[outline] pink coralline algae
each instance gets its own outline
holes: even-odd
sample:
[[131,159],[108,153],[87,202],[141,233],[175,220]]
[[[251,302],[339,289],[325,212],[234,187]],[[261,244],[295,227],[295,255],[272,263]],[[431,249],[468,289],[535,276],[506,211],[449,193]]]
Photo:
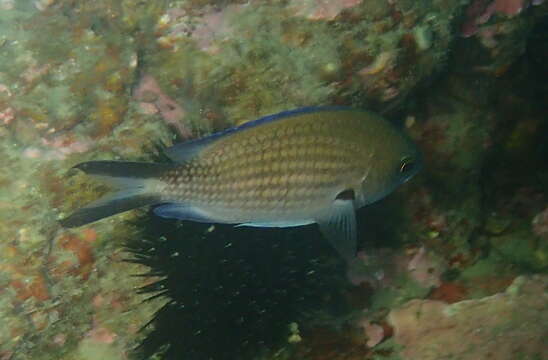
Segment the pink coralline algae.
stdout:
[[513,17],[519,14],[530,5],[540,5],[544,0],[492,0],[475,0],[467,7],[465,15],[466,19],[461,28],[461,35],[464,37],[470,37],[474,35],[478,32],[481,25],[487,23],[493,15],[497,14],[509,17]]
[[27,158],[37,159],[38,158],[46,160],[63,160],[69,155],[75,153],[83,153],[90,150],[92,142],[86,139],[81,140],[77,140],[70,136],[60,135],[53,138],[41,138],[42,143],[40,147],[35,146],[31,146],[24,149],[22,155]]
[[215,42],[222,41],[222,39],[230,37],[233,30],[230,24],[230,20],[236,17],[239,13],[243,11],[245,7],[244,5],[229,5],[219,11],[207,13],[202,17],[202,23],[198,24],[196,28],[192,33],[192,37],[200,49],[213,55],[217,54],[221,51]]
[[441,285],[441,275],[446,270],[447,266],[443,260],[443,259],[426,250],[424,247],[421,247],[409,262],[408,265],[408,270],[415,281],[424,287],[437,287]]
[[294,0],[289,4],[296,9],[296,15],[305,17],[310,20],[333,20],[342,10],[359,5],[363,0],[316,0],[312,1],[308,0]]
[[185,116],[185,111],[178,103],[163,92],[156,80],[150,75],[144,75],[134,93],[134,96],[136,100],[140,101],[140,106],[143,112],[149,114],[153,114],[159,112],[165,122],[173,126],[182,138],[188,138],[192,135],[189,130],[182,122]]
[[[9,107],[4,108],[0,108],[0,123],[4,124],[5,125],[9,125],[15,118],[15,110],[11,107],[7,106]],[[6,85],[0,83],[0,96],[8,98],[12,96],[12,93]]]
[[14,120],[15,116],[15,112],[13,108],[9,107],[4,110],[0,110],[0,122],[4,124],[4,125],[8,125]]
[[105,327],[98,325],[94,320],[94,325],[92,329],[86,334],[86,337],[94,342],[99,343],[110,344],[114,342],[117,338],[117,334]]
[[166,34],[158,38],[158,42],[164,47],[176,51],[178,39],[182,37],[190,37],[201,51],[205,52],[211,55],[218,55],[221,51],[221,43],[226,40],[232,37],[234,30],[232,20],[238,18],[240,15],[249,5],[230,4],[222,8],[217,8],[205,7],[195,12],[200,16],[191,17],[185,10],[176,8],[171,9],[162,17],[157,25],[157,30]]
[[401,274],[407,274],[418,284],[422,287],[427,288],[436,287],[441,285],[441,275],[448,267],[445,261],[440,257],[423,247],[416,249],[409,249],[404,252],[395,252],[389,249],[379,249],[375,255],[367,255],[363,252],[359,252],[354,262],[349,265],[347,276],[350,282],[355,285],[359,285],[363,283],[368,283],[375,287],[384,288],[394,286],[395,279]]
[[383,326],[378,324],[372,323],[366,318],[365,318],[358,321],[357,326],[363,329],[364,334],[367,339],[366,344],[370,349],[375,346],[384,340],[386,334],[385,333]]
[[8,87],[4,84],[1,84],[0,82],[0,95],[4,94],[8,96],[8,97],[12,96],[12,94]]

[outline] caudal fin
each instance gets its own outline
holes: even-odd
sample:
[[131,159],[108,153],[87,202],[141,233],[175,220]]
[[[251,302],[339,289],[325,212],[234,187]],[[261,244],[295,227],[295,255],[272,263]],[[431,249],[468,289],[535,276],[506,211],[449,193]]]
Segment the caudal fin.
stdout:
[[173,166],[169,164],[145,163],[139,162],[105,161],[91,161],[76,165],[75,168],[79,169],[90,175],[94,176],[101,179],[118,189],[118,191],[112,192],[76,211],[69,216],[61,220],[60,223],[63,227],[70,228],[81,226],[116,214],[140,207],[154,204],[159,202],[159,197],[155,194],[150,192],[150,188],[149,184],[162,173]]

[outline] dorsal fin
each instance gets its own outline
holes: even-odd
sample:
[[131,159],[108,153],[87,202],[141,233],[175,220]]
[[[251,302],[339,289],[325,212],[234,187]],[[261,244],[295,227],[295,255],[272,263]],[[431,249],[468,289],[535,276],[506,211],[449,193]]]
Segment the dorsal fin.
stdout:
[[[192,140],[185,142],[176,144],[168,148],[164,149],[164,153],[173,161],[177,163],[183,163],[191,161],[194,158],[208,145],[212,143],[215,139],[210,139],[210,136],[200,139]],[[216,134],[210,135],[212,136]]]
[[322,107],[305,107],[287,111],[285,111],[263,117],[243,124],[239,126],[230,128],[210,135],[203,138],[176,144],[164,150],[166,155],[172,160],[178,163],[188,162],[198,155],[204,148],[220,138],[240,131],[278,120],[303,114],[326,111],[331,111],[348,110],[348,107],[340,106],[324,106]]

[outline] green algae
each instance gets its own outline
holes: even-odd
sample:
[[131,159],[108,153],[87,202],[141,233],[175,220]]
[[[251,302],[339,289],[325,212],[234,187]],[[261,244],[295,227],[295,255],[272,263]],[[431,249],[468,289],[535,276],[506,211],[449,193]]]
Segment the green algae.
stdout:
[[399,352],[402,348],[402,346],[396,343],[393,338],[390,338],[378,344],[380,345],[375,346],[373,356],[371,360],[402,360],[402,358],[399,354]]
[[423,298],[430,292],[430,288],[422,286],[406,274],[400,274],[395,280],[393,286],[377,289],[373,294],[371,298],[371,304],[368,311],[375,312],[384,309],[397,307],[412,299]]
[[[331,40],[327,35],[329,29],[326,24],[304,24],[296,20],[288,20],[281,22],[277,19],[265,15],[274,10],[266,7],[258,11],[250,11],[239,16],[236,30],[243,31],[250,28],[259,29],[249,41],[229,44],[229,52],[216,67],[225,69],[230,76],[226,78],[222,73],[213,78],[213,83],[219,84],[224,90],[226,98],[233,90],[234,84],[243,84],[238,90],[237,105],[226,104],[229,117],[238,123],[259,115],[308,104],[324,104],[333,89],[318,76],[329,63],[336,69],[340,60],[337,54],[336,34]],[[303,46],[294,46],[291,42],[300,40],[287,38],[289,36],[305,39]],[[298,35],[291,31],[292,28],[299,29]],[[245,74],[241,69],[247,69]]]
[[[114,152],[124,156],[141,156],[144,146],[167,137],[167,127],[157,118],[139,114],[137,105],[128,103],[134,73],[130,63],[134,52],[131,38],[110,29],[110,34],[95,32],[62,11],[55,12],[20,11],[24,3],[32,7],[31,2],[17,2],[16,9],[4,12],[0,20],[0,27],[7,29],[0,54],[0,82],[7,85],[7,91],[2,92],[1,105],[8,104],[15,109],[15,118],[8,128],[2,127],[4,139],[0,145],[4,170],[0,179],[4,189],[0,194],[1,236],[6,240],[0,246],[5,256],[2,262],[2,302],[10,303],[1,314],[11,334],[0,334],[2,348],[16,349],[15,359],[82,358],[81,350],[92,351],[91,340],[82,340],[97,320],[106,324],[117,336],[116,354],[123,347],[129,348],[138,337],[134,332],[151,317],[156,308],[153,304],[139,306],[140,298],[134,295],[131,302],[121,302],[123,313],[106,306],[101,309],[94,308],[91,300],[98,294],[113,288],[125,297],[133,294],[134,288],[140,286],[140,281],[125,281],[121,285],[119,275],[140,272],[139,267],[127,264],[113,265],[112,260],[121,244],[109,237],[101,236],[86,245],[81,231],[65,233],[69,240],[59,236],[56,220],[59,210],[68,211],[97,197],[104,188],[80,175],[66,176],[70,166],[91,156],[112,157]],[[96,136],[94,143],[99,147],[86,154],[79,154],[90,146],[89,136]],[[114,234],[122,240],[129,234],[126,228]],[[112,224],[106,223],[97,227],[108,232]],[[37,27],[22,26],[32,21]],[[128,312],[126,308],[136,308],[139,312]],[[72,153],[65,150],[76,143]],[[52,6],[58,11],[60,2]],[[149,141],[135,141],[147,137]],[[15,307],[18,311],[6,311]]]
[[532,236],[529,224],[523,224],[507,233],[502,234],[491,238],[490,242],[494,252],[493,256],[501,258],[505,262],[515,266],[526,272],[539,272],[546,268],[546,253],[547,249],[546,242]]
[[[218,127],[203,117],[204,109],[209,108],[226,118],[229,124],[239,123],[283,109],[305,105],[329,103],[334,98],[349,97],[356,99],[355,105],[366,106],[368,101],[358,100],[357,92],[369,97],[380,95],[376,86],[385,86],[380,83],[369,86],[358,76],[349,76],[351,72],[356,72],[380,54],[390,52],[397,56],[402,37],[409,31],[403,27],[397,27],[393,30],[383,29],[383,25],[375,24],[368,16],[379,17],[387,11],[383,6],[375,16],[375,11],[362,11],[367,15],[355,18],[348,24],[343,21],[333,24],[288,16],[287,10],[278,3],[249,6],[247,10],[233,10],[234,14],[228,15],[229,31],[221,38],[213,38],[206,48],[191,36],[171,35],[170,49],[166,51],[152,41],[145,43],[147,69],[159,80],[162,86],[171,96],[180,100],[192,124],[206,130]],[[400,78],[404,88],[413,85],[421,75],[410,72]],[[410,58],[396,63],[400,66],[415,61],[411,53]],[[442,67],[442,62],[425,62],[424,66]],[[361,5],[350,12],[362,13]],[[340,81],[347,78],[345,87],[340,87]],[[345,61],[346,57],[358,60],[353,62]],[[189,20],[200,23],[201,19]],[[439,22],[438,27],[447,27]],[[427,54],[436,54],[438,50]]]
[[107,360],[123,360],[127,357],[124,355],[123,348],[119,346],[97,342],[92,340],[83,340],[78,346],[77,353],[73,359],[90,360],[102,359]]
[[[69,86],[65,84],[60,84],[56,86],[51,86],[43,83],[36,86],[22,98],[16,99],[13,103],[21,112],[29,115],[33,120],[51,124],[55,126],[74,121],[73,119],[80,115],[82,110],[75,98]],[[28,143],[28,141],[23,140],[22,143]]]
[[[324,103],[333,89],[317,75],[327,67],[327,72],[337,71],[339,61],[336,40],[327,37],[328,26],[322,23],[312,24],[296,19],[286,19],[281,22],[282,15],[274,6],[240,12],[232,25],[234,32],[244,32],[255,28],[253,35],[244,41],[238,38],[224,40],[220,44],[222,56],[209,56],[195,47],[194,43],[183,39],[177,44],[178,50],[148,57],[146,61],[151,71],[170,95],[182,99],[185,108],[190,110],[189,116],[197,128],[207,126],[207,120],[199,115],[204,106],[222,107],[231,124],[239,123],[250,120],[257,116],[305,104],[318,104]],[[294,37],[306,39],[304,47],[294,46],[291,42],[300,41]],[[294,28],[299,30],[299,36],[290,30]],[[192,105],[195,103],[205,104],[200,107]],[[182,86],[174,85],[182,82]]]

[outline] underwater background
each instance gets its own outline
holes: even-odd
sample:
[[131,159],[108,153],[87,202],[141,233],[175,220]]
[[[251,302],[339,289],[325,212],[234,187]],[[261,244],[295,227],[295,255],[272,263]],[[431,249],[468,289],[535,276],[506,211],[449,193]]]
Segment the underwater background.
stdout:
[[[131,0],[0,0],[0,341],[0,360],[39,359],[181,359],[402,360],[471,359],[548,359],[548,303],[548,2],[541,0],[205,0],[153,1]],[[411,135],[424,155],[422,172],[385,199],[358,211],[358,257],[349,265],[327,244],[315,225],[278,229],[251,228],[168,220],[156,217],[146,209],[135,210],[76,229],[62,229],[57,220],[106,192],[107,187],[69,168],[85,160],[119,160],[166,161],[162,148],[284,110],[321,105],[345,105],[377,112]]]

